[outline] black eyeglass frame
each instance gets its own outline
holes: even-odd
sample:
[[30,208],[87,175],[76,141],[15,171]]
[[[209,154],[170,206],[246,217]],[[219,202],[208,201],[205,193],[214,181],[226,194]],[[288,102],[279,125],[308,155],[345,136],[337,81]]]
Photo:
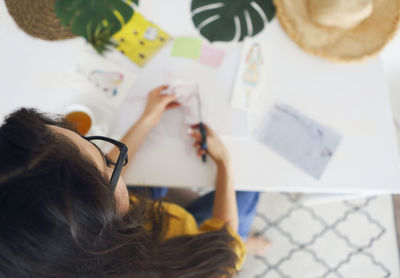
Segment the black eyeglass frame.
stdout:
[[91,136],[87,137],[82,137],[93,144],[92,140],[102,140],[111,143],[116,146],[119,150],[120,152],[116,162],[110,164],[114,165],[114,169],[110,180],[110,185],[114,192],[117,185],[122,169],[128,162],[128,156],[127,154],[128,150],[127,146],[123,143],[108,137],[98,136]]

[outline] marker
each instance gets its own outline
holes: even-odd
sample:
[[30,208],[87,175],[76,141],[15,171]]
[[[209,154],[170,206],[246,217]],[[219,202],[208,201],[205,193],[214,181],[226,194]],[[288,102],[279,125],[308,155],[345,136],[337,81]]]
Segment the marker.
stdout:
[[[199,124],[199,128],[202,138],[202,147],[201,145],[202,150],[207,151],[207,136],[205,127],[203,123],[201,121]],[[203,154],[202,156],[202,160],[205,164],[206,160],[206,154]]]

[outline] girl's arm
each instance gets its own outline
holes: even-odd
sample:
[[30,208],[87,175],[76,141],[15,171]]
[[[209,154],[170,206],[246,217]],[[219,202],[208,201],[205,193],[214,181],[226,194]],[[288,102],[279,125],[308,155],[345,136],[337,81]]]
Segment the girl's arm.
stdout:
[[[239,222],[236,195],[234,188],[233,173],[229,154],[222,142],[215,133],[205,124],[207,136],[207,146],[208,144],[207,152],[215,162],[217,165],[217,175],[215,187],[215,194],[212,217],[217,218],[225,222],[231,229],[237,233]],[[195,130],[190,134],[195,140],[195,146],[197,149],[198,156],[201,157],[205,152],[201,147],[201,135],[199,131]],[[196,124],[193,128],[198,128]]]
[[213,217],[220,219],[226,222],[231,229],[237,233],[238,231],[238,224],[239,224],[237,203],[236,198],[236,194],[234,189],[233,174],[230,162],[222,162],[218,164],[217,177],[215,188],[215,194],[213,210]]

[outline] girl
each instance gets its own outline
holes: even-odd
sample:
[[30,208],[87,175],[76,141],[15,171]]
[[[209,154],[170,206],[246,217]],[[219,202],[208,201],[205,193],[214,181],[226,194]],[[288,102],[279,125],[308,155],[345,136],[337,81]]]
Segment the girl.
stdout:
[[[173,95],[162,95],[165,86],[150,91],[143,115],[120,142],[104,137],[81,137],[62,119],[52,119],[31,109],[20,109],[8,116],[0,129],[0,277],[194,277],[232,277],[242,265],[247,249],[242,239],[246,239],[259,194],[255,192],[234,192],[231,163],[226,149],[213,131],[207,127],[208,154],[217,165],[216,190],[194,201],[185,209],[175,204],[163,202],[158,198],[165,196],[165,189],[155,188],[150,191],[152,200],[136,192],[130,196],[122,177],[128,158],[133,156],[148,133],[159,121],[164,111],[178,106]],[[100,140],[106,141],[116,146],[107,156],[93,143]],[[248,248],[254,251],[254,247],[266,246],[267,242],[257,238],[247,239]],[[201,135],[196,129],[190,134],[194,138],[199,157],[205,152],[200,148]]]

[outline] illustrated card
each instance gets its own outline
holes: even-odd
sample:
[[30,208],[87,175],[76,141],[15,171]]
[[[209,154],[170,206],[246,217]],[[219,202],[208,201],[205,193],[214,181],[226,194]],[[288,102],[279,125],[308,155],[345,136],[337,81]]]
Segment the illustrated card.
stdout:
[[315,178],[319,180],[338,147],[342,137],[338,132],[311,119],[287,105],[280,103],[274,106],[270,114],[266,117],[256,133],[256,139],[267,146],[298,167]]
[[71,80],[69,83],[76,89],[92,96],[93,102],[110,106],[114,109],[118,108],[127,95],[131,90],[137,78],[137,74],[105,59],[102,56],[90,53],[82,53],[78,58],[74,67]]

